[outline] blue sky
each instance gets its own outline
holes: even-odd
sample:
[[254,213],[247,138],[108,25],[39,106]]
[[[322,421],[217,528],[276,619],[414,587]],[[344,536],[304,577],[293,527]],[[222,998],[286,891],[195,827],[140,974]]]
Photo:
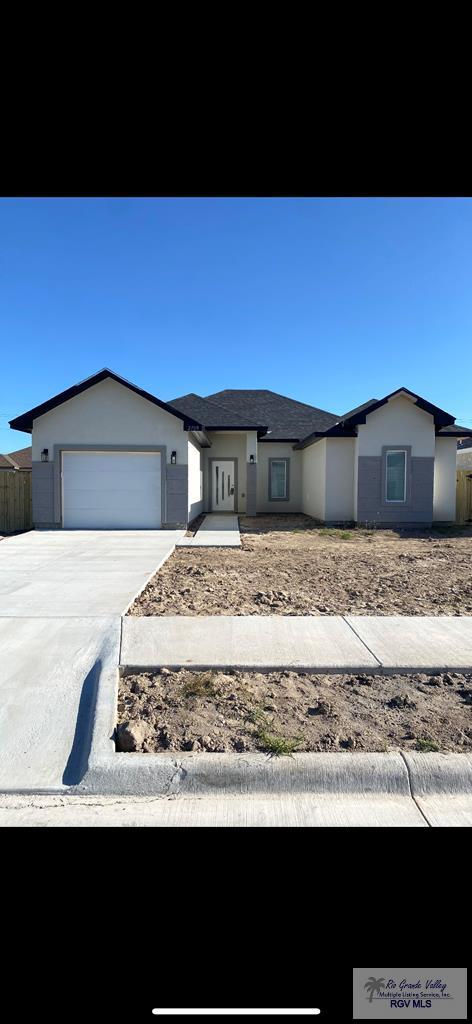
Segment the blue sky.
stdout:
[[472,427],[472,199],[0,199],[0,452],[29,444],[29,436],[9,430],[7,421],[106,365],[165,400],[194,390],[203,395],[226,387],[269,388],[339,414],[371,397],[381,397],[402,384],[455,415],[459,423]]

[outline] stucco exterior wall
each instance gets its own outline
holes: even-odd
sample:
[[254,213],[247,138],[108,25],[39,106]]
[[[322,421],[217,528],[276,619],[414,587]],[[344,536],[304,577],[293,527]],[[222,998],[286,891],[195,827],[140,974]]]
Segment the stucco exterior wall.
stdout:
[[205,510],[209,512],[210,492],[209,467],[209,459],[218,459],[233,458],[237,459],[237,498],[234,510],[240,514],[246,514],[246,497],[247,483],[246,460],[246,432],[208,432],[208,436],[212,446],[208,449],[203,449],[203,467],[204,477],[203,481]]
[[[260,443],[258,448],[257,489],[257,513],[273,513],[284,514],[301,511],[302,493],[302,452],[294,451],[291,443],[286,444],[277,442]],[[289,500],[269,500],[269,459],[285,458],[289,459]]]
[[354,474],[355,438],[331,438],[326,440],[326,481],[325,504],[325,520],[329,522],[340,521],[352,521],[354,517]]
[[198,444],[193,438],[189,438],[188,443],[188,517],[190,521],[203,511],[203,465],[202,452]]
[[[355,514],[356,521],[363,523],[377,523],[381,525],[411,524],[416,525],[430,525],[433,518],[433,489],[435,446],[435,428],[433,416],[419,408],[408,398],[400,396],[391,400],[376,411],[368,415],[365,423],[358,426],[356,469],[357,477],[357,510]],[[387,503],[385,499],[385,452],[389,448],[403,447],[408,451],[407,478],[407,500],[403,503]]]
[[442,438],[436,437],[435,452],[433,514],[434,521],[455,521],[456,515],[456,456],[457,438]]
[[187,464],[188,433],[183,430],[182,421],[137,395],[115,381],[107,379],[35,420],[33,425],[32,444],[32,460],[40,462],[42,448],[48,448],[51,453],[54,444],[65,443],[77,444],[134,445],[165,445],[167,449],[167,461],[170,462],[170,451],[177,450],[177,464]]
[[393,445],[393,446],[408,445],[412,447],[412,457],[435,457],[435,430],[433,417],[419,408],[407,398],[398,397],[391,400],[379,409],[367,416],[365,424],[360,424],[358,428],[358,456],[380,456],[384,446]]
[[[112,380],[107,379],[35,420],[32,435],[33,485],[33,523],[43,526],[61,526],[60,447],[115,448],[135,450],[142,446],[143,450],[159,449],[161,453],[161,487],[163,506],[162,524],[186,523],[188,508],[188,435],[181,420]],[[46,447],[49,452],[49,463],[41,463],[41,452]],[[171,453],[174,449],[177,454],[177,465],[170,465]]]
[[300,451],[302,462],[302,496],[301,511],[320,520],[325,521],[326,495],[326,471],[327,441],[323,439]]
[[353,512],[353,517],[355,522],[359,521],[358,520],[358,468],[359,464],[358,457],[358,437],[354,437],[354,484],[353,482],[354,489]]

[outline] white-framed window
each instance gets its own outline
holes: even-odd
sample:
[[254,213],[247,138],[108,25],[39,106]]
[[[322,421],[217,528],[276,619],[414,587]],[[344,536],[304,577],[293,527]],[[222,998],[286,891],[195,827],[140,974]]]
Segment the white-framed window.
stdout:
[[277,459],[272,457],[269,461],[269,500],[289,500],[289,459],[285,458]]
[[386,488],[385,492],[386,502],[391,503],[406,502],[407,462],[407,450],[397,450],[391,450],[386,452]]

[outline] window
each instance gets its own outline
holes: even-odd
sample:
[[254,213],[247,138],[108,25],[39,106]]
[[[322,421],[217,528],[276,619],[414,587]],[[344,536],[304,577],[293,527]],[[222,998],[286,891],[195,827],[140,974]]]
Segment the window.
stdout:
[[289,500],[289,459],[269,459],[269,500]]
[[406,450],[386,451],[386,502],[406,502],[406,476],[407,454]]

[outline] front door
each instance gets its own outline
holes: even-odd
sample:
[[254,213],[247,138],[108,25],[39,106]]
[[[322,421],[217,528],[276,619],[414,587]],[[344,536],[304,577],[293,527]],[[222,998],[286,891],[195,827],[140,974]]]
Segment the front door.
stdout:
[[212,511],[223,511],[234,512],[235,508],[235,497],[234,474],[235,464],[233,460],[226,460],[218,461],[214,460],[212,463]]

